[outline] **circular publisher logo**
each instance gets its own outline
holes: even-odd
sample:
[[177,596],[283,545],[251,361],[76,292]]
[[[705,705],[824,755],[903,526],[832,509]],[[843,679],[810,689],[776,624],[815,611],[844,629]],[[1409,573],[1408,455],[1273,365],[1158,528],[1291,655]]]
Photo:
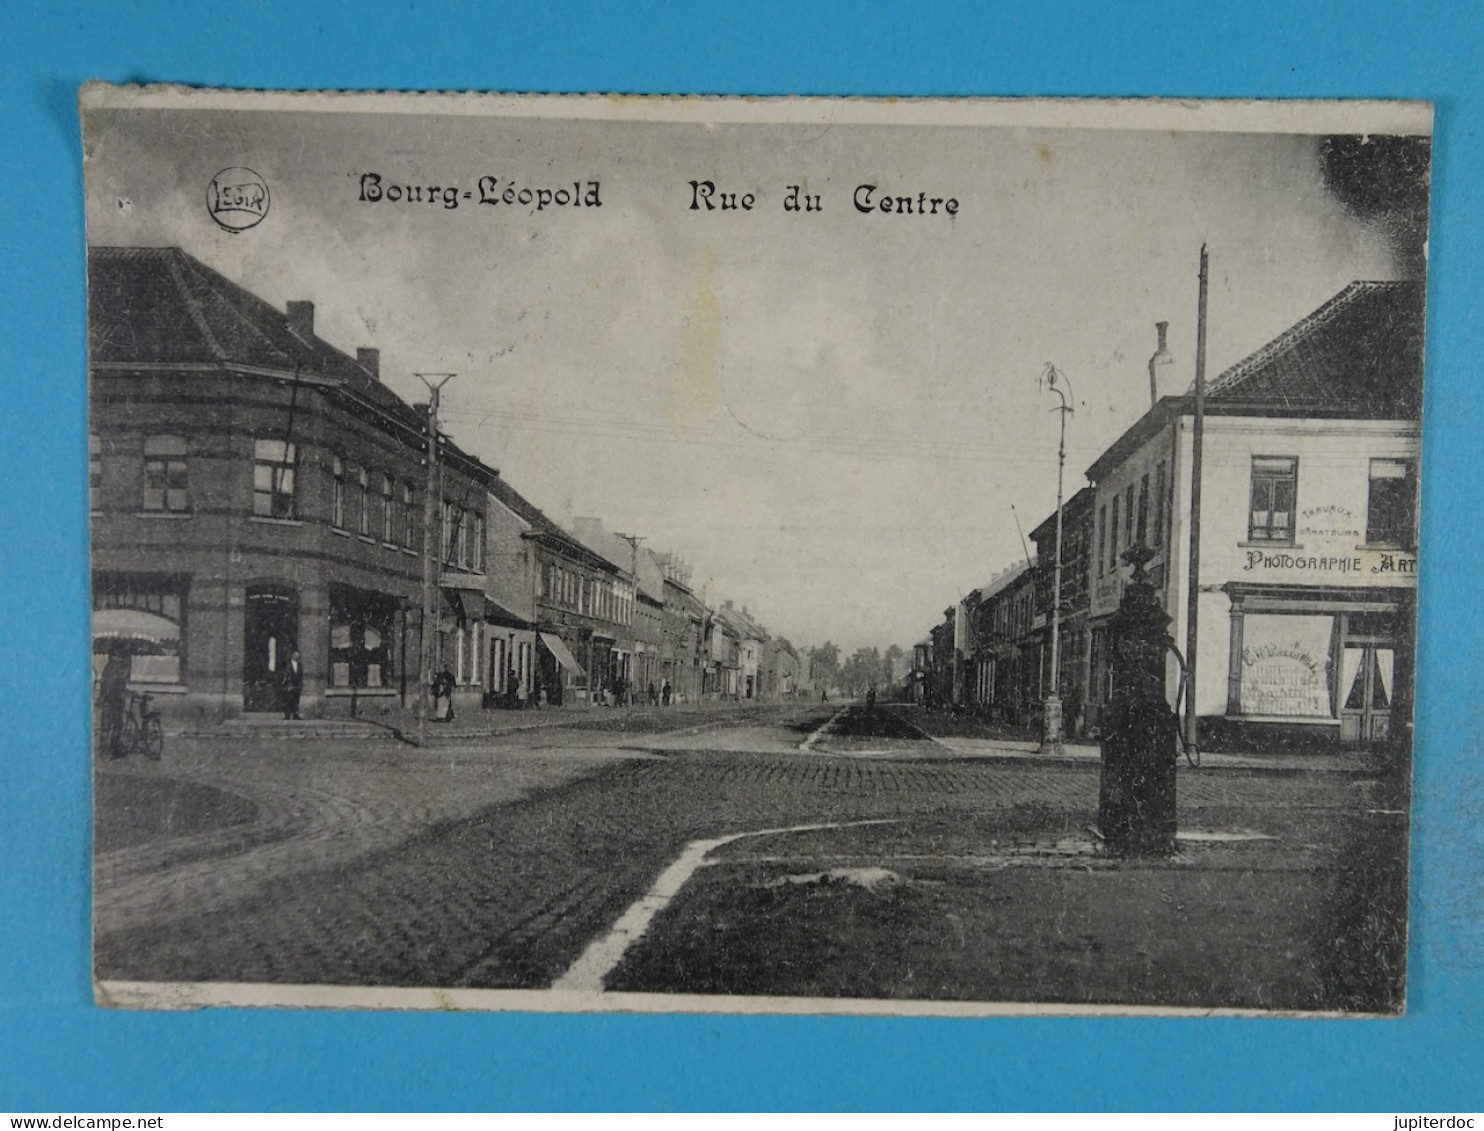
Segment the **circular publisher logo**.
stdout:
[[214,221],[225,230],[236,233],[254,227],[266,217],[270,203],[269,189],[262,177],[251,169],[240,167],[231,167],[220,171],[211,180],[207,194],[208,211]]

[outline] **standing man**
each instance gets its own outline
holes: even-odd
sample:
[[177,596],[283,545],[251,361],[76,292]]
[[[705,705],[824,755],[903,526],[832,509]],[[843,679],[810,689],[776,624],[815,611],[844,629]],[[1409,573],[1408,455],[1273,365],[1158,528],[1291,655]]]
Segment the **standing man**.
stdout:
[[294,649],[284,671],[281,682],[284,716],[285,720],[300,720],[300,701],[303,683],[303,671],[301,653]]
[[101,734],[101,748],[100,753],[108,757],[121,757],[124,753],[120,750],[127,685],[130,673],[130,657],[111,650],[100,677],[99,696]]
[[672,697],[672,689],[669,679],[664,679],[661,689],[661,701],[662,705],[667,707],[670,705]]

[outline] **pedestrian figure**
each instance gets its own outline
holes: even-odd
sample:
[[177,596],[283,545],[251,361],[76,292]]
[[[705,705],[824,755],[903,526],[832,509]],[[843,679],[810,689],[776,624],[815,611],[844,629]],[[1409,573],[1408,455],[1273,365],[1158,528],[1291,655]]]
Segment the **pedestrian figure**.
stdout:
[[99,696],[101,734],[101,753],[112,758],[122,757],[121,742],[127,685],[130,673],[130,661],[128,657],[111,651],[100,677]]
[[876,700],[876,692],[874,687],[868,689],[867,698],[867,709],[873,711],[874,711]]
[[661,701],[663,706],[669,706],[672,696],[672,689],[669,681],[665,680],[662,685],[661,690]]
[[648,684],[647,693],[647,699],[650,706],[658,706],[658,693],[656,688],[652,681]]
[[827,691],[822,689],[821,693],[821,697],[820,701],[823,703],[828,701],[827,696]]
[[509,705],[513,708],[518,708],[522,705],[519,696],[520,680],[513,666],[509,671],[508,676],[508,689]]
[[283,705],[283,716],[285,720],[300,720],[300,701],[303,683],[303,671],[301,654],[294,649],[282,675],[280,683]]
[[454,676],[446,666],[434,676],[431,690],[435,703],[435,718],[447,722],[453,721],[454,713],[452,695],[455,684]]

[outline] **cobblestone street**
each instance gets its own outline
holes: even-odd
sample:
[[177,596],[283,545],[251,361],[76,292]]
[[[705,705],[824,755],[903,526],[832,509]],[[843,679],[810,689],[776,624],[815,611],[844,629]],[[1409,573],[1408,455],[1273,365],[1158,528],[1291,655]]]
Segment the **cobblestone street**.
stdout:
[[[1048,761],[1010,748],[965,755],[905,727],[851,726],[860,716],[822,706],[654,735],[560,728],[425,752],[398,746],[191,749],[147,770],[251,800],[259,814],[207,831],[157,835],[110,850],[101,835],[116,823],[104,806],[139,770],[100,772],[96,966],[103,980],[546,988],[559,979],[693,841],[805,825],[851,826],[740,839],[714,852],[601,985],[609,989],[817,996],[1069,1001],[1294,1008],[1366,1004],[1366,973],[1341,968],[1363,909],[1347,905],[1354,844],[1402,821],[1375,801],[1376,781],[1356,771],[1209,767],[1180,774],[1181,854],[1173,861],[1122,865],[1098,856],[1090,831],[1097,807],[1097,764],[1077,757]],[[885,887],[830,881],[861,867],[890,874]],[[1149,919],[1149,902],[1171,922]]]

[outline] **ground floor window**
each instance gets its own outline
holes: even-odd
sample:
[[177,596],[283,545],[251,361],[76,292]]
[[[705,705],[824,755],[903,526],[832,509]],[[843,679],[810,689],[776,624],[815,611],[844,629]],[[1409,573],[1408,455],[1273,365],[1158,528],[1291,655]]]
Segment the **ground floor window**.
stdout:
[[330,586],[329,685],[334,688],[377,689],[390,686],[393,675],[393,649],[398,601],[392,596],[345,586]]
[[1273,609],[1270,595],[1257,595],[1270,606],[1260,611],[1246,611],[1243,594],[1236,594],[1233,605],[1228,715],[1250,719],[1337,723],[1342,742],[1384,741],[1391,733],[1391,715],[1398,701],[1410,702],[1403,691],[1410,687],[1410,653],[1400,647],[1410,641],[1411,628],[1397,610],[1379,603],[1370,610],[1325,611],[1323,602],[1296,607],[1290,612]]
[[1332,695],[1333,645],[1336,618],[1332,615],[1293,615],[1255,614],[1243,618],[1240,685],[1240,711],[1245,715],[1303,718],[1333,718],[1335,713]]

